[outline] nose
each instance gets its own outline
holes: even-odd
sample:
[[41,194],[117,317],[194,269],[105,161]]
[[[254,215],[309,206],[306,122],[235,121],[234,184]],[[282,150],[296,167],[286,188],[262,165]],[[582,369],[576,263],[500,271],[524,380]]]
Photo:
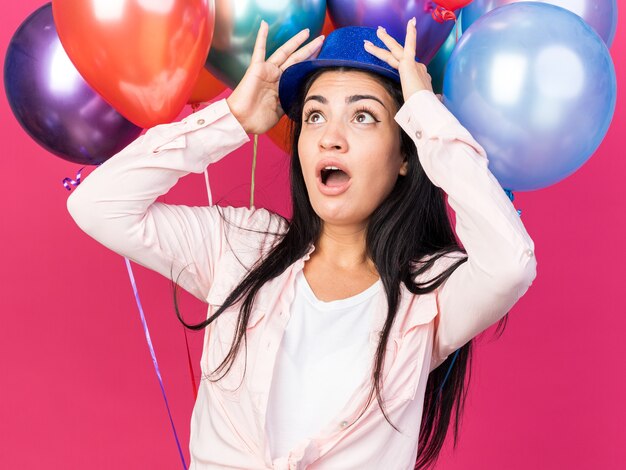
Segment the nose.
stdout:
[[319,139],[319,144],[320,150],[332,150],[342,152],[346,151],[348,148],[348,144],[343,127],[342,123],[338,122],[329,122],[324,125],[324,130]]

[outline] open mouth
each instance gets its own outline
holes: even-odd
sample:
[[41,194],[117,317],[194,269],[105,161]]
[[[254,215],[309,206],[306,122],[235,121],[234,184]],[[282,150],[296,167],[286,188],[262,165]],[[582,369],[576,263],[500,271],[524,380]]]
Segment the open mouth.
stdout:
[[348,182],[350,178],[348,174],[336,167],[326,167],[321,170],[321,179],[322,183],[326,186],[333,187],[338,187]]

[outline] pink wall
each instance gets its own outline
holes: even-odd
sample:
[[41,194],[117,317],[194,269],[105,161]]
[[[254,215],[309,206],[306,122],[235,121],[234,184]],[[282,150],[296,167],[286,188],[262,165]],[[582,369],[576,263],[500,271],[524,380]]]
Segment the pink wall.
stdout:
[[[66,210],[67,192],[60,182],[64,176],[75,176],[78,166],[50,155],[27,136],[10,112],[3,89],[0,94],[1,138],[5,146],[0,163],[2,213],[0,282],[3,311],[0,328],[0,467],[25,469],[182,469],[138,316],[123,259],[96,243],[76,227]],[[452,453],[450,440],[437,468],[447,470],[626,469],[626,381],[624,377],[626,310],[624,291],[626,255],[621,246],[626,235],[623,205],[626,195],[626,161],[620,148],[626,123],[624,99],[620,93],[612,127],[598,152],[582,169],[562,183],[540,191],[516,194],[515,205],[523,210],[523,220],[536,245],[538,276],[528,293],[514,306],[504,337],[493,340],[494,327],[479,339],[474,371],[458,448]],[[186,456],[193,396],[186,360],[184,333],[173,312],[169,282],[136,265],[135,272],[176,425]],[[264,135],[260,140],[256,203],[283,213],[287,210],[287,158]],[[232,205],[247,205],[252,147],[250,143],[210,169],[214,197]],[[4,2],[0,33],[2,61],[13,32],[43,1]],[[202,175],[189,175],[163,199],[171,203],[202,204],[207,200]],[[619,81],[626,76],[626,32],[620,27],[612,50]],[[186,293],[182,306],[188,320],[200,320],[205,307]],[[189,332],[197,375],[202,334]]]

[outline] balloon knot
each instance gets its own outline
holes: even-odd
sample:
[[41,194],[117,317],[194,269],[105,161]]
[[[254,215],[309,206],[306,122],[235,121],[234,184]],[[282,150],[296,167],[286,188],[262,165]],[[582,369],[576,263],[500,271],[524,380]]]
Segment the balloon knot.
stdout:
[[447,9],[441,6],[437,6],[434,10],[431,11],[431,15],[436,22],[442,23],[446,21],[456,21],[457,18],[454,12]]

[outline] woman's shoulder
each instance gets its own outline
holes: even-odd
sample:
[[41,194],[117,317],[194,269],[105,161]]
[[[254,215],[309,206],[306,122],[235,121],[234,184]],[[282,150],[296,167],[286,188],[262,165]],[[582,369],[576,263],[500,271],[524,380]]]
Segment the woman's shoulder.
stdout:
[[461,249],[453,249],[442,252],[437,252],[424,256],[418,260],[411,263],[414,276],[414,282],[424,282],[433,279],[454,265],[467,259],[467,253]]
[[225,217],[225,223],[232,224],[244,228],[259,230],[283,232],[288,226],[288,220],[281,215],[268,209],[260,207],[259,208],[253,207],[215,206],[222,212]]
[[255,208],[227,206],[214,206],[220,212],[223,230],[226,241],[232,249],[237,251],[248,248],[257,249],[265,251],[272,246],[286,233],[289,223],[287,219],[279,214],[265,208]]
[[254,208],[227,206],[210,206],[219,212],[218,218],[221,222],[221,234],[219,238],[219,254],[215,270],[222,275],[217,276],[209,292],[209,302],[217,305],[221,303],[243,278],[259,261],[265,257],[280,240],[288,227],[288,220],[276,213],[264,208]]

